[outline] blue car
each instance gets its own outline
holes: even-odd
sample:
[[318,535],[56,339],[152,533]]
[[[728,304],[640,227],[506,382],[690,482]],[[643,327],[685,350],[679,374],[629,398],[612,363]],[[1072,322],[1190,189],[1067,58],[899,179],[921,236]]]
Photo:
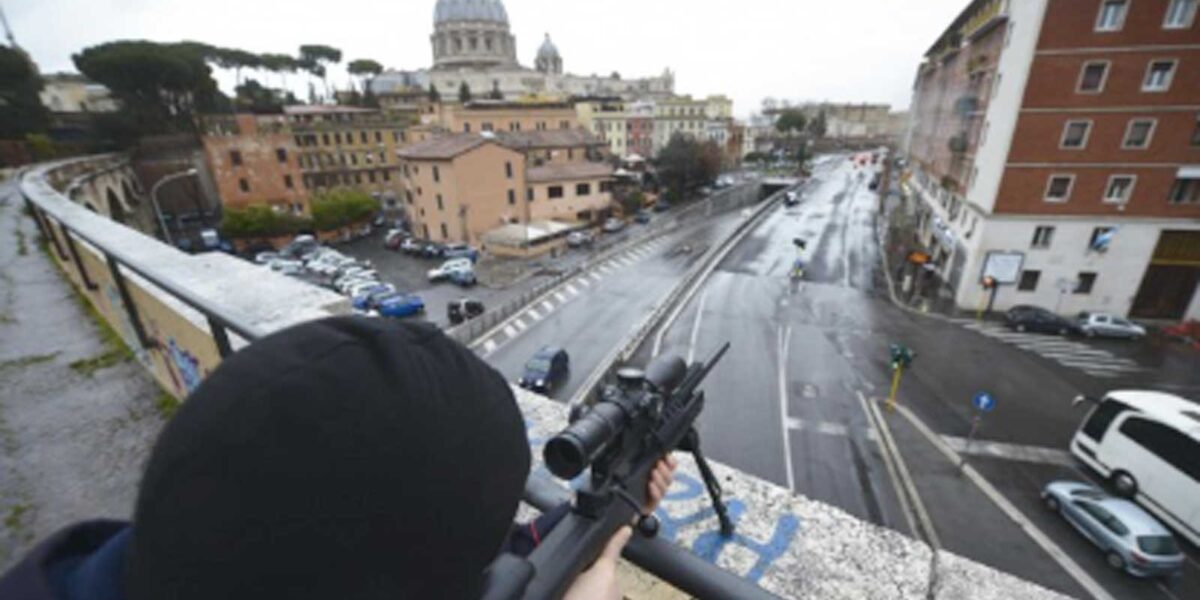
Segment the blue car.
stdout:
[[425,311],[425,305],[423,301],[419,296],[411,295],[397,294],[397,295],[389,297],[380,302],[376,309],[381,316],[393,318],[404,318],[420,314]]
[[373,309],[382,300],[392,295],[396,295],[396,291],[395,287],[389,284],[380,284],[365,291],[352,299],[352,305],[354,309],[362,311]]
[[465,244],[459,243],[445,245],[440,256],[448,259],[459,258],[469,258],[473,263],[478,261],[479,257],[479,251]]
[[1104,552],[1106,561],[1111,568],[1141,577],[1174,575],[1182,569],[1185,558],[1169,530],[1133,502],[1111,496],[1094,486],[1084,483],[1064,480],[1051,482],[1043,490],[1042,497],[1048,509],[1058,513],[1085,537]]
[[525,365],[523,373],[518,382],[521,387],[540,393],[550,394],[565,380],[569,372],[569,358],[567,352],[559,347],[545,346],[538,351]]

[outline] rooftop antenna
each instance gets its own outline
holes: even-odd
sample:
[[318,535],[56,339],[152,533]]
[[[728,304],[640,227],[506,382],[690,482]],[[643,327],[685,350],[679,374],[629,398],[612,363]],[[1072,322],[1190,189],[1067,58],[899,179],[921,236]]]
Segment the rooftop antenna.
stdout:
[[5,35],[11,47],[15,49],[19,48],[6,17],[2,6],[0,6],[0,24],[2,24],[5,31]]

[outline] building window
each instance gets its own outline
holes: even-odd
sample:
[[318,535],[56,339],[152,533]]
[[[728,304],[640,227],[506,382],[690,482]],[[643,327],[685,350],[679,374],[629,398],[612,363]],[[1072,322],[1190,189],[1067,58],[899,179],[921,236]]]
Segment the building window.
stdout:
[[493,132],[493,124],[490,122],[485,122],[481,124],[481,131],[486,132]]
[[285,174],[283,177],[285,187],[289,189],[294,189],[294,182],[292,176],[289,174]]
[[1085,148],[1092,121],[1067,121],[1064,127],[1062,138],[1060,144],[1060,148],[1067,149],[1080,149]]
[[414,199],[413,195],[411,191],[407,191],[405,192],[407,203],[411,205],[414,203]]
[[576,185],[576,196],[589,196],[591,193],[591,185],[588,183],[580,183]]
[[599,191],[602,193],[611,192],[612,185],[612,181],[601,181],[599,185]]
[[470,133],[471,131],[471,127],[470,123],[464,123],[463,128],[464,126],[464,132],[466,133]]
[[1173,77],[1177,61],[1173,59],[1161,59],[1159,60],[1153,60],[1149,62],[1142,87],[1142,91],[1147,92],[1164,92],[1169,90]]
[[244,193],[250,193],[250,186],[248,180],[242,177],[239,181],[239,186],[240,190]]
[[1096,31],[1106,32],[1117,31],[1122,29],[1128,6],[1128,0],[1102,0],[1095,28]]
[[334,140],[335,144],[340,145],[342,144],[342,137],[340,132],[334,134]]
[[382,174],[384,181],[390,181],[391,177],[390,172],[389,170],[384,170],[383,169]]
[[276,149],[276,154],[278,162],[283,163],[287,163],[287,152],[285,148],[281,148]]
[[1193,147],[1200,147],[1200,114],[1198,114],[1194,128],[1192,133],[1190,142]]
[[350,161],[351,165],[355,166],[359,165],[358,164],[357,154],[353,154],[348,155],[350,156]]
[[353,174],[353,180],[356,185],[358,185],[362,183],[361,173],[357,172]]
[[379,159],[381,164],[383,164],[387,162],[387,155],[386,151],[380,151],[379,154]]
[[1128,125],[1122,145],[1123,149],[1144,149],[1148,148],[1156,126],[1156,119],[1131,119]]
[[1092,292],[1098,274],[1094,272],[1080,272],[1078,275],[1077,284],[1073,294],[1080,295],[1086,295]]
[[1171,0],[1168,6],[1164,19],[1163,28],[1168,29],[1186,29],[1191,27],[1197,10],[1197,0]]
[[372,183],[376,183],[376,175],[375,171],[369,171],[367,172],[368,178],[368,182],[374,184]]
[[1074,175],[1051,175],[1048,180],[1047,186],[1044,199],[1047,202],[1066,202],[1069,198],[1073,187]]
[[1077,93],[1098,93],[1102,92],[1107,78],[1109,63],[1108,61],[1090,61],[1083,64],[1077,86]]
[[432,169],[433,178],[434,182],[440,182],[440,171],[439,167],[435,165]]
[[1055,230],[1054,226],[1038,226],[1035,230],[1031,244],[1032,248],[1044,249],[1049,248],[1052,242]]
[[532,187],[528,188],[527,189],[527,202],[532,202],[534,199],[534,190]]
[[360,139],[362,144],[366,144],[369,143],[368,132],[363,130],[360,134]]
[[444,240],[449,238],[447,225],[443,222],[440,226],[442,239]]
[[1109,178],[1103,201],[1107,203],[1128,204],[1136,181],[1136,177],[1132,175],[1114,175]]
[[437,206],[439,211],[443,211],[444,209],[443,198],[441,194],[437,194],[436,198]]
[[516,197],[515,190],[507,190],[508,205],[515,205],[516,201]]
[[330,137],[328,133],[324,133],[323,135],[322,133],[322,142],[324,146],[326,146],[330,145]]
[[382,133],[381,131],[375,131],[374,134],[375,139],[376,143],[381,143],[383,142],[383,138]]
[[560,122],[560,129],[569,129],[570,125],[569,121],[564,120]]
[[1040,278],[1040,271],[1034,270],[1023,270],[1020,279],[1018,286],[1018,291],[1036,291],[1037,286]]
[[1189,204],[1200,203],[1200,179],[1194,178],[1177,178],[1169,193],[1169,202],[1172,204]]
[[563,197],[563,186],[550,186],[547,188],[548,198],[553,199],[558,199]]
[[507,179],[513,179],[513,168],[511,162],[505,162],[505,171]]
[[243,165],[243,158],[241,152],[237,150],[230,151],[230,156],[231,162],[233,166],[239,166]]
[[568,160],[573,160],[574,156],[573,151],[573,149],[568,149]]

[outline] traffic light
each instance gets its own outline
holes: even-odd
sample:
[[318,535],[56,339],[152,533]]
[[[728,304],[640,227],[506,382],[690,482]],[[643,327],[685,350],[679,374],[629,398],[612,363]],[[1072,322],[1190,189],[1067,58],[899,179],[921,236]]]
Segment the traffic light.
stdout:
[[911,366],[915,353],[905,346],[898,344],[891,344],[890,349],[891,360],[893,370],[905,369]]
[[983,288],[988,290],[995,289],[997,285],[995,278],[991,276],[988,276],[983,278],[982,284]]

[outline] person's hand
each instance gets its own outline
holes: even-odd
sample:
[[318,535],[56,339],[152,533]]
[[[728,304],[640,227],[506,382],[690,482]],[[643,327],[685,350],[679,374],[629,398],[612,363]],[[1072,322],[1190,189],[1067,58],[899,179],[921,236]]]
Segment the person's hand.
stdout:
[[644,514],[652,514],[667,492],[673,479],[673,473],[677,466],[677,461],[670,453],[656,463],[647,481],[647,493]]
[[627,525],[617,530],[593,565],[578,575],[564,596],[564,600],[622,600],[622,593],[618,584],[616,573],[617,562],[624,547],[632,535],[632,528]]

